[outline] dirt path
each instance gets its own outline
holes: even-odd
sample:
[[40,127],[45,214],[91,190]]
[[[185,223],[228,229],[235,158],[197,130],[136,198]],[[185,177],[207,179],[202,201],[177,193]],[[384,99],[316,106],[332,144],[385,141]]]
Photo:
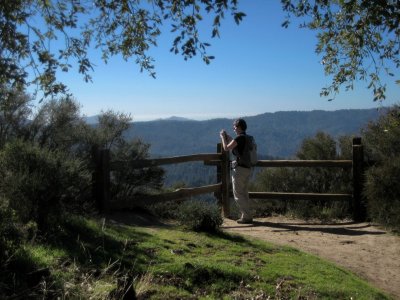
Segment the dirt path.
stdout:
[[241,225],[232,220],[225,219],[222,227],[225,231],[248,235],[281,245],[288,245],[319,256],[333,262],[350,270],[391,295],[396,299],[400,299],[400,237],[391,234],[368,223],[355,223],[351,222],[330,224],[313,223],[280,217],[257,218],[252,225]]

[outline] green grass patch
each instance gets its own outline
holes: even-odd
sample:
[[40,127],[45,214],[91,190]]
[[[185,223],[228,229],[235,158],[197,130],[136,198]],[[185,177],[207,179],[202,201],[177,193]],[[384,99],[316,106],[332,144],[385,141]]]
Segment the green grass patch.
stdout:
[[[138,297],[144,299],[269,299],[368,299],[390,299],[386,295],[351,273],[330,263],[292,248],[278,246],[257,240],[223,233],[210,234],[187,231],[177,227],[150,229],[114,224],[101,220],[71,217],[65,224],[59,235],[49,238],[44,243],[26,245],[20,255],[14,257],[14,261],[7,266],[7,271],[14,275],[14,285],[5,285],[9,288],[2,291],[3,295],[15,295],[26,279],[31,279],[31,284],[24,285],[25,297],[35,296],[68,299],[78,298],[107,299],[121,299],[124,293],[132,293],[132,286]],[[49,273],[32,283],[31,272],[41,268],[49,268]],[[14,267],[28,264],[21,273]],[[15,281],[21,285],[16,287]]]

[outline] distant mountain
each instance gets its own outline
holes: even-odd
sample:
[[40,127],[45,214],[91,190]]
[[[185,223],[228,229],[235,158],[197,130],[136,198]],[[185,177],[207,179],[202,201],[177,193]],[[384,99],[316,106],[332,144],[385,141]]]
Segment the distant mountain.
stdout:
[[188,121],[192,120],[187,118],[175,116],[172,116],[168,118],[161,119],[159,120],[175,121]]
[[[294,156],[304,138],[313,137],[319,130],[331,135],[336,138],[342,135],[359,135],[362,128],[366,126],[368,122],[375,120],[382,114],[382,110],[372,109],[350,109],[348,110],[326,111],[317,110],[313,111],[286,111],[262,114],[245,118],[248,125],[248,133],[254,136],[257,142],[260,155],[284,158]],[[183,155],[198,153],[211,153],[216,152],[216,146],[219,141],[219,131],[223,128],[233,135],[232,125],[233,119],[222,118],[203,121],[186,120],[181,118],[174,117],[167,119],[133,123],[126,133],[126,138],[139,138],[152,145],[150,149],[152,157],[162,156]]]
[[84,121],[89,124],[97,124],[98,122],[98,117],[100,116],[96,115],[94,116],[86,116],[84,117]]
[[[187,118],[176,116],[172,116],[167,118],[161,118],[154,121],[188,121],[192,120]],[[89,124],[97,124],[98,122],[99,115],[94,115],[92,116],[84,116],[84,121]]]

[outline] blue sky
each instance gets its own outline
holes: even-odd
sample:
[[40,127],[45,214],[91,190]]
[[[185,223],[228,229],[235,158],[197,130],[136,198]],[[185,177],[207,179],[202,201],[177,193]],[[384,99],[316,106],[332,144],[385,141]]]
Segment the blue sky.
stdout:
[[[93,53],[96,66],[93,75],[93,83],[87,83],[73,70],[62,77],[81,106],[82,113],[88,116],[94,115],[109,109],[131,114],[133,121],[139,121],[178,116],[200,120],[221,117],[233,118],[270,112],[294,110],[301,111],[380,107],[379,103],[373,102],[371,91],[367,90],[365,81],[357,84],[355,90],[348,92],[343,90],[333,102],[319,95],[321,88],[329,84],[329,78],[325,77],[320,59],[315,52],[316,39],[314,32],[299,28],[293,24],[287,29],[281,27],[284,17],[279,1],[254,0],[241,2],[240,10],[248,15],[238,27],[227,15],[220,30],[220,38],[211,39],[211,29],[203,34],[203,40],[212,43],[208,53],[216,57],[212,64],[206,65],[199,56],[185,62],[181,55],[176,55],[169,52],[173,39],[166,28],[157,48],[152,49],[151,53],[155,59],[157,78],[153,79],[145,72],[141,73],[134,61],[126,62],[116,57],[105,64]],[[388,78],[387,98],[382,105],[388,106],[400,102],[400,86],[394,83],[395,79]]]

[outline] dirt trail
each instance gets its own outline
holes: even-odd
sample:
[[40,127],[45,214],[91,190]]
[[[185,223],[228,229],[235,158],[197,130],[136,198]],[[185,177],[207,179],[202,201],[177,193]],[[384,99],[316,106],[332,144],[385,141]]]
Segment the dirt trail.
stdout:
[[222,227],[225,231],[247,235],[281,245],[288,245],[324,258],[350,270],[375,286],[385,291],[396,299],[400,299],[400,238],[368,223],[360,223],[348,222],[329,224],[313,223],[281,217],[256,218],[253,225],[241,225],[232,220],[225,219]]

